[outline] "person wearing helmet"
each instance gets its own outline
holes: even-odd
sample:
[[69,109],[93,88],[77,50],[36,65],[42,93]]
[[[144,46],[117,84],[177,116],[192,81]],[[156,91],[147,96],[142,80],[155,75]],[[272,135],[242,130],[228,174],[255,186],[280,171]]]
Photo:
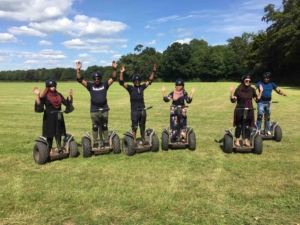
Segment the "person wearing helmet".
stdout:
[[[99,133],[100,143],[100,147],[109,146],[108,129],[108,111],[109,109],[107,101],[107,92],[111,84],[117,79],[116,74],[117,65],[114,60],[112,63],[113,73],[111,77],[107,80],[102,82],[103,73],[98,71],[92,73],[92,77],[94,82],[88,82],[84,80],[80,73],[80,70],[82,66],[82,62],[76,62],[77,72],[77,81],[83,85],[90,93],[90,113],[92,124],[92,131],[94,143],[93,144],[93,148],[98,148],[99,144],[97,140]],[[99,110],[103,110],[100,116],[99,114]]]
[[265,72],[263,75],[263,82],[259,82],[254,86],[255,90],[259,88],[259,84],[263,86],[263,90],[261,98],[259,102],[258,101],[257,121],[256,126],[257,124],[257,128],[260,132],[261,129],[262,119],[264,113],[264,109],[269,106],[268,105],[270,102],[269,109],[269,114],[267,120],[267,130],[268,130],[267,134],[270,135],[271,135],[270,128],[270,122],[271,106],[272,90],[274,90],[279,94],[283,96],[288,96],[280,90],[274,82],[271,82],[271,78],[272,74],[271,72]]
[[120,77],[119,84],[125,88],[128,92],[130,96],[131,110],[132,132],[134,139],[135,147],[137,147],[136,138],[136,133],[139,125],[140,129],[140,133],[143,141],[145,140],[145,136],[146,112],[144,118],[142,118],[142,112],[139,108],[145,108],[144,97],[144,90],[152,83],[157,67],[155,63],[152,70],[152,71],[147,81],[143,84],[141,84],[141,76],[137,74],[138,75],[133,75],[132,78],[133,85],[130,85],[125,82],[124,83],[124,78],[125,66],[122,66],[120,70]]
[[[172,99],[172,104],[170,107],[170,126],[171,142],[175,142],[177,138],[177,126],[178,106],[185,106],[185,102],[189,104],[192,102],[193,97],[195,90],[196,89],[192,87],[190,96],[187,95],[189,94],[185,91],[184,86],[184,80],[182,79],[177,79],[175,82],[175,90],[171,92],[167,97],[166,94],[166,90],[165,86],[162,86],[163,101],[168,102]],[[186,141],[186,135],[187,117],[186,108],[184,107],[180,107],[181,111],[180,114],[182,115],[179,126],[180,126],[180,133],[181,141],[184,142]]]
[[[238,108],[253,108],[252,101],[254,98],[257,102],[261,97],[261,93],[263,89],[262,85],[259,86],[260,91],[259,95],[257,95],[255,89],[251,86],[250,81],[251,83],[251,76],[248,74],[242,75],[241,84],[236,88],[235,92],[232,84],[230,87],[230,99],[232,103],[233,103],[237,102],[236,107],[234,111],[234,117],[233,126],[235,126],[236,127],[235,132],[235,139],[236,137],[235,144],[237,147],[241,147],[239,139],[241,135],[242,130],[243,116],[243,110],[235,110]],[[249,128],[250,126],[254,126],[254,114],[253,110],[249,110],[247,114],[246,122],[245,139],[245,143],[243,143],[247,146],[250,146],[249,140],[250,136],[250,132]]]
[[71,88],[69,92],[69,96],[65,99],[62,94],[56,90],[57,85],[56,81],[52,79],[48,79],[45,83],[46,87],[41,96],[40,95],[40,90],[35,86],[33,90],[36,96],[35,105],[35,112],[44,112],[43,119],[42,136],[46,137],[49,147],[50,154],[53,154],[54,152],[52,149],[53,139],[56,135],[57,131],[60,135],[66,136],[66,131],[64,119],[62,113],[61,116],[62,116],[59,124],[57,127],[58,114],[50,112],[54,111],[61,110],[61,106],[62,104],[66,106],[66,112],[70,112],[74,109],[72,105],[73,97],[72,99],[73,91]]

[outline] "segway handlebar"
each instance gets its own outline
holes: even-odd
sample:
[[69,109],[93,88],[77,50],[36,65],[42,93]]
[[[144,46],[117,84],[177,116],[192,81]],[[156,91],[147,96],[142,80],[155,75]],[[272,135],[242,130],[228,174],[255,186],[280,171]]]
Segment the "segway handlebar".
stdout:
[[99,108],[99,111],[108,110],[110,110],[110,108],[106,107],[108,108]]
[[184,108],[188,108],[190,106],[184,105],[170,105],[173,107]]
[[236,108],[236,110],[256,110],[256,108]]
[[153,108],[153,106],[148,106],[150,107],[141,108],[137,108],[138,111],[145,110],[147,110]]
[[64,113],[66,112],[62,110],[59,110],[55,111],[51,111],[51,113]]

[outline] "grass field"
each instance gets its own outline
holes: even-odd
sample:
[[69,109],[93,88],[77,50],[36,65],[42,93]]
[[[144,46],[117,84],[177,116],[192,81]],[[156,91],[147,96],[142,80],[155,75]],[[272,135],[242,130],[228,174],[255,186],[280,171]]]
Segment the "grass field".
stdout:
[[[282,97],[273,92],[273,100],[280,102],[273,105],[272,119],[279,121],[283,134],[282,142],[264,141],[262,156],[249,153],[224,154],[220,141],[224,134],[224,130],[232,126],[234,104],[229,101],[229,83],[186,83],[186,89],[196,88],[194,99],[188,110],[188,124],[194,128],[197,141],[196,151],[182,150],[174,150],[142,153],[129,157],[122,153],[117,155],[110,154],[85,158],[80,154],[78,158],[59,160],[43,165],[36,165],[31,154],[35,138],[41,135],[42,114],[34,113],[34,85],[44,90],[44,83],[0,83],[0,213],[0,224],[62,224],[67,225],[90,224],[285,224],[300,224],[300,143],[299,132],[300,88],[280,87],[289,97]],[[75,136],[75,140],[80,144],[81,136],[87,131],[91,131],[91,123],[89,113],[89,93],[81,85],[77,83],[58,83],[58,89],[65,97],[71,87],[74,91],[74,112],[65,116],[67,131]],[[130,130],[129,96],[126,90],[115,83],[109,89],[108,100],[110,108],[109,121],[109,128],[115,130],[121,138],[126,130]],[[162,99],[161,89],[162,83],[153,83],[145,92],[145,101],[147,106],[153,105],[153,109],[148,111],[147,126],[155,129],[160,138],[163,127],[168,126],[169,120],[169,103],[165,103]],[[166,86],[168,93],[175,86],[169,82]]]

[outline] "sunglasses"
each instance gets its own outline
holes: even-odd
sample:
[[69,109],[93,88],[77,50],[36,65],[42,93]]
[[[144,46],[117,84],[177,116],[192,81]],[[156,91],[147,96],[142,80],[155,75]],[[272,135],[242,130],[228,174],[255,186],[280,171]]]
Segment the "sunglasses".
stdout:
[[94,78],[92,79],[94,80],[101,80],[97,77],[96,77]]
[[252,80],[244,80],[245,83],[248,83]]

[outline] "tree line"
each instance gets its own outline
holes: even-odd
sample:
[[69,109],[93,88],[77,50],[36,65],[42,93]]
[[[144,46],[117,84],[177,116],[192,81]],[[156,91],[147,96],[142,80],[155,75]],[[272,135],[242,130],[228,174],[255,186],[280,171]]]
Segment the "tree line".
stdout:
[[[244,33],[240,36],[233,37],[227,40],[228,44],[224,45],[211,46],[204,40],[192,39],[189,44],[183,44],[176,42],[167,47],[167,49],[161,53],[156,51],[155,48],[138,45],[134,48],[134,52],[121,56],[118,62],[118,66],[125,65],[126,69],[125,74],[125,79],[130,80],[131,76],[135,74],[140,74],[144,80],[149,76],[154,63],[158,65],[158,70],[155,77],[155,81],[175,81],[178,77],[190,82],[209,81],[232,80],[239,80],[242,74],[251,74],[254,80],[261,79],[261,75],[265,72],[270,71],[277,82],[283,82],[293,84],[300,84],[300,79],[298,75],[300,67],[300,0],[282,0],[282,6],[276,10],[274,4],[267,5],[264,9],[265,14],[261,20],[271,25],[264,31],[262,30],[257,33]],[[33,70],[0,71],[0,80],[7,81],[42,81],[51,78],[60,81],[74,80],[76,76],[75,64],[73,68],[60,68],[46,69],[44,68]],[[102,67],[93,65],[82,71],[82,75],[88,80],[91,79],[91,74],[95,71],[100,71],[104,72],[104,79],[110,78],[112,71],[111,66]]]

